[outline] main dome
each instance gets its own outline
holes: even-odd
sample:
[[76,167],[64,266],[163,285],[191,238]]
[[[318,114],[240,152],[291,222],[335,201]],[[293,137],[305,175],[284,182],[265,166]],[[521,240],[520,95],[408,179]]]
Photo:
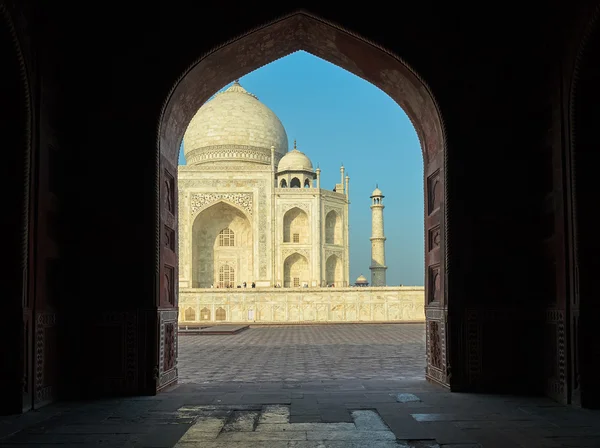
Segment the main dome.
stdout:
[[276,160],[288,152],[288,138],[282,123],[276,115],[254,95],[246,91],[236,80],[229,88],[217,94],[200,108],[191,121],[184,136],[184,152],[188,165],[203,163],[229,161],[244,161],[258,163],[270,163],[271,153],[271,146],[275,146]]

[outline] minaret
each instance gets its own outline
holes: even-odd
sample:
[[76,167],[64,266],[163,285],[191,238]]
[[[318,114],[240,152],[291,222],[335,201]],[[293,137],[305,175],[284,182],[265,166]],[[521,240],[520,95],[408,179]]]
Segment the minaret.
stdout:
[[371,250],[371,258],[372,260],[370,268],[371,272],[371,286],[386,286],[386,273],[387,267],[385,264],[385,243],[383,215],[384,206],[383,201],[384,196],[377,186],[371,196],[372,202],[371,206],[372,214],[372,237],[370,238],[372,247]]

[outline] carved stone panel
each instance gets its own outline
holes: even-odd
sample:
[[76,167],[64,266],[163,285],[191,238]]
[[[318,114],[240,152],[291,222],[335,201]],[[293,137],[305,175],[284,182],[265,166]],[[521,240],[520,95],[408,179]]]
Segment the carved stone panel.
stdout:
[[429,230],[428,235],[428,250],[430,251],[434,249],[436,249],[440,247],[441,241],[440,226],[438,225]]
[[168,211],[173,215],[175,211],[175,181],[173,176],[169,172],[165,170],[164,177],[164,183],[166,203],[166,207]]
[[439,170],[427,178],[427,184],[428,214],[430,214],[440,207],[442,199],[443,190]]
[[165,324],[164,357],[164,365],[163,367],[164,371],[171,370],[175,365],[176,353],[175,330],[175,323],[171,322]]
[[428,323],[429,327],[429,334],[430,342],[429,346],[430,354],[429,352],[430,365],[441,370],[442,366],[442,348],[441,333],[439,327],[439,322],[435,321],[431,321]]
[[252,193],[195,193],[191,195],[190,209],[192,216],[194,216],[203,209],[211,205],[220,201],[228,202],[238,207],[252,216],[253,212],[253,197]]
[[175,230],[165,225],[164,228],[164,246],[169,249],[173,251],[175,250]]
[[164,303],[168,303],[171,305],[175,305],[175,269],[173,266],[165,265],[164,268],[163,291],[163,295]]
[[429,284],[427,302],[428,300],[428,304],[435,301],[439,301],[441,296],[441,278],[440,265],[430,266],[428,270],[428,278]]

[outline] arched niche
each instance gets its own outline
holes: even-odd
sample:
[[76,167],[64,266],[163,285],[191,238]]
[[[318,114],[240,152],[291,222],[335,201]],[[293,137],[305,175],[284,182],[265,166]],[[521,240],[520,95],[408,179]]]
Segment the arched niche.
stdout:
[[184,320],[190,322],[192,322],[196,320],[196,312],[194,308],[192,307],[188,307],[185,309],[184,316]]
[[[397,55],[339,25],[307,12],[300,10],[249,31],[241,36],[228,36],[228,40],[192,63],[174,83],[162,109],[157,132],[158,161],[157,178],[157,236],[170,215],[165,210],[168,190],[162,187],[164,180],[175,176],[180,145],[187,126],[198,109],[215,93],[225,85],[267,64],[299,50],[303,50],[340,67],[375,85],[392,98],[406,113],[414,126],[420,141],[424,163],[425,210],[424,215],[424,239],[436,234],[436,244],[425,249],[425,286],[427,329],[427,379],[449,386],[450,358],[447,354],[447,341],[451,335],[446,330],[449,317],[446,281],[451,275],[445,270],[449,254],[447,250],[448,230],[446,218],[449,214],[446,184],[446,137],[441,113],[434,95],[425,81]],[[161,240],[157,238],[155,242],[157,248],[156,271],[159,279],[163,268]],[[443,280],[434,286],[432,279],[437,276]]]
[[343,238],[342,235],[342,221],[339,215],[336,210],[332,210],[327,213],[325,221],[325,238],[326,244],[342,245]]
[[287,183],[285,179],[281,179],[280,186],[280,188],[287,188]]
[[285,259],[283,268],[284,274],[284,287],[288,288],[293,287],[300,287],[304,284],[309,282],[310,275],[308,259],[304,256],[298,253],[295,253],[290,255]]
[[295,207],[285,212],[283,219],[283,242],[286,243],[309,244],[310,240],[310,228],[308,215],[305,211],[297,207]]
[[293,177],[290,182],[290,188],[301,188],[301,182],[299,178],[297,177]]
[[218,202],[203,210],[197,215],[193,222],[191,244],[192,242],[192,286],[198,288],[209,288],[213,286],[218,287],[225,273],[223,269],[227,268],[227,282],[230,278],[230,268],[234,273],[234,286],[245,281],[252,281],[253,275],[253,236],[252,225],[245,213],[236,207],[224,202]]
[[330,255],[326,261],[326,285],[334,285],[340,288],[343,284],[343,267],[341,259],[336,255]]

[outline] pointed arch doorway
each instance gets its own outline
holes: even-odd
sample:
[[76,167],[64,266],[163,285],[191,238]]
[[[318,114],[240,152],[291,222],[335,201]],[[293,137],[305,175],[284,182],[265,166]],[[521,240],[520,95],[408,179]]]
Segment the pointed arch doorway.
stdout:
[[[432,93],[423,80],[398,57],[342,28],[303,11],[299,11],[243,35],[216,49],[193,63],[174,85],[164,105],[158,131],[156,184],[161,187],[157,190],[156,242],[156,279],[162,279],[177,262],[177,245],[167,246],[164,240],[165,230],[177,232],[177,212],[175,202],[177,163],[180,144],[188,124],[195,113],[212,95],[226,84],[277,59],[301,50],[328,61],[379,87],[399,104],[411,119],[420,140],[424,162],[425,215],[425,291],[427,354],[427,379],[450,387],[448,344],[447,250],[448,232],[445,218],[448,206],[446,195],[446,143],[442,117]],[[160,367],[155,379],[156,391],[176,381],[177,376],[176,363],[161,370],[163,351],[177,345],[177,333],[163,331],[166,325],[176,324],[178,300],[168,304],[160,292],[155,299],[158,325],[157,340],[149,342],[165,349],[156,351],[156,365]],[[165,291],[160,286],[155,291]]]

